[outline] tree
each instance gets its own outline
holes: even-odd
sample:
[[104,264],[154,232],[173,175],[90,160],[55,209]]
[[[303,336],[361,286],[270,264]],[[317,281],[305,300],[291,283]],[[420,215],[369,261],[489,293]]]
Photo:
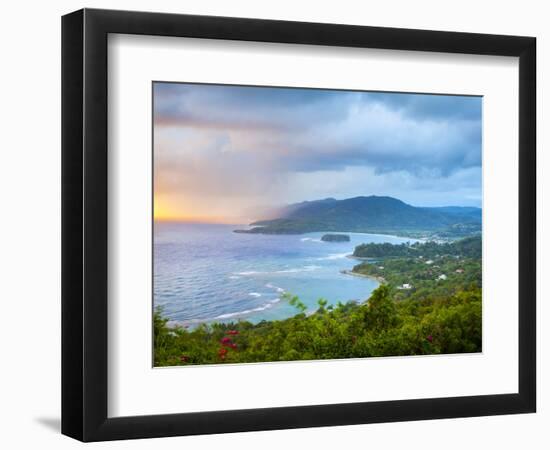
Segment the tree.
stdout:
[[364,309],[364,313],[363,317],[365,326],[368,331],[380,331],[385,330],[396,325],[398,317],[395,304],[391,298],[390,289],[387,285],[381,285],[374,291]]

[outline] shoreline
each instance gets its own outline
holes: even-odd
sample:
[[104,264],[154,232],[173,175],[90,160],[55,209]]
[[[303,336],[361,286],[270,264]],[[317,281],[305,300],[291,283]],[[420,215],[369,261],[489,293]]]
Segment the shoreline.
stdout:
[[[210,325],[214,323],[230,323],[239,322],[242,320],[247,321],[246,316],[254,316],[253,311],[252,311],[241,314],[237,314],[231,318],[191,319],[187,321],[175,320],[169,320],[167,326],[172,329],[180,327],[187,329],[192,330],[202,325]],[[380,285],[386,282],[383,277],[378,277],[365,274],[357,273],[347,269],[341,269],[339,273],[356,277],[370,279],[376,282]],[[269,322],[289,319],[294,316],[289,316],[278,319],[270,319]],[[273,304],[273,307],[281,306],[285,303],[280,301]],[[358,303],[359,304],[365,303],[368,299],[362,301],[358,299],[356,300],[350,300]],[[317,311],[307,311],[305,316],[311,316]],[[350,258],[352,255],[348,255]],[[230,320],[234,318],[236,320]],[[282,297],[279,298],[281,301]]]
[[354,272],[351,270],[344,269],[340,270],[341,274],[370,279],[382,284],[386,283],[386,280],[382,277],[365,274]]

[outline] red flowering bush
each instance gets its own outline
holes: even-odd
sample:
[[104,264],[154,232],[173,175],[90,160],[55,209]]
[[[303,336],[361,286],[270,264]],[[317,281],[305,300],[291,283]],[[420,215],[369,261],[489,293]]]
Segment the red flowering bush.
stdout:
[[232,342],[231,338],[227,337],[223,337],[220,341],[221,344],[225,346],[229,346],[233,343]]

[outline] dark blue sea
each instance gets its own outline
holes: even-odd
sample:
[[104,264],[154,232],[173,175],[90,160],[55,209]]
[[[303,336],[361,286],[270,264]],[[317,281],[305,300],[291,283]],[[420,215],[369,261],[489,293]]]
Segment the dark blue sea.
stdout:
[[192,326],[202,322],[248,320],[252,322],[281,319],[295,315],[298,311],[280,296],[286,292],[299,296],[310,312],[316,310],[318,298],[324,298],[331,304],[352,300],[364,302],[379,283],[371,279],[342,274],[341,270],[349,270],[359,262],[348,257],[356,245],[369,242],[403,243],[412,239],[381,235],[350,233],[351,242],[340,243],[324,242],[319,239],[324,233],[311,233],[299,235],[269,235],[233,233],[234,229],[244,227],[235,225],[155,223],[154,236],[154,306],[161,306],[164,314],[173,322]]

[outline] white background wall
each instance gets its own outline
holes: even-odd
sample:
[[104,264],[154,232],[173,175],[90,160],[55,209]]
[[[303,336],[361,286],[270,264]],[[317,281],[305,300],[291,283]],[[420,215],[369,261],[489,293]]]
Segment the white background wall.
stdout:
[[549,105],[550,40],[549,13],[542,1],[411,1],[287,1],[207,0],[187,2],[128,0],[98,1],[4,2],[0,19],[1,46],[0,171],[0,194],[3,214],[0,223],[1,304],[0,341],[0,446],[9,449],[40,447],[66,449],[83,445],[59,434],[60,400],[60,42],[60,15],[82,7],[148,10],[171,12],[357,24],[537,36],[538,50],[539,248],[539,381],[539,413],[531,415],[446,420],[192,437],[94,444],[94,448],[176,448],[298,448],[302,446],[331,449],[344,446],[357,447],[422,449],[431,448],[459,449],[470,448],[514,449],[522,447],[536,449],[550,448],[550,392],[543,380],[549,376],[550,356],[547,351],[550,333],[543,325],[550,320],[550,310],[543,300],[549,290],[543,282],[549,269],[549,236],[540,232],[549,225],[548,209],[542,203],[549,196],[550,183],[543,179],[543,172],[550,170],[550,157],[542,151],[550,133],[545,126],[544,107]]

